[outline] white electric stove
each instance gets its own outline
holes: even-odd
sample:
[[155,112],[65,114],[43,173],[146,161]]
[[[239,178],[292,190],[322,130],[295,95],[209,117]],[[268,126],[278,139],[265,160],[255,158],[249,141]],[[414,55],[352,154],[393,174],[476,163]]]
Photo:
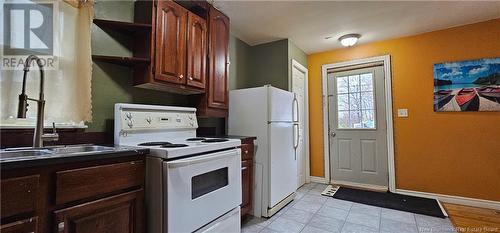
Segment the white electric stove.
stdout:
[[180,107],[127,104],[115,104],[115,144],[120,145],[144,147],[151,149],[146,159],[146,204],[148,232],[240,232],[241,176],[241,161],[240,140],[221,138],[204,138],[196,137],[196,130],[198,126],[196,116],[196,109]]

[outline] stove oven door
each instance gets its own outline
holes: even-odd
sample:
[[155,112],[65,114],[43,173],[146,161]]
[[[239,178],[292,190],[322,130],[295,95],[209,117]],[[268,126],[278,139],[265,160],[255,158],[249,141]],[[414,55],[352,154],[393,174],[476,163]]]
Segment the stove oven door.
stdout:
[[218,218],[241,204],[241,153],[239,148],[230,150],[165,162],[164,165],[166,185],[164,184],[167,201],[165,208],[167,210],[166,221],[168,232],[192,232],[200,228]]

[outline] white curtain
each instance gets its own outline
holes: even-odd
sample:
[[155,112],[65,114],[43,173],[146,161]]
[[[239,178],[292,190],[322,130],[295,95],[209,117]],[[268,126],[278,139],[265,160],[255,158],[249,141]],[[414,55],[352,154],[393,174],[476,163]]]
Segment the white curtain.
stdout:
[[[93,2],[88,2],[76,8],[65,2],[59,1],[56,5],[57,11],[54,20],[54,29],[55,33],[54,44],[54,54],[59,62],[58,70],[45,70],[45,125],[50,126],[54,121],[58,127],[85,127],[84,122],[92,121],[91,102],[91,70],[92,66],[90,40],[90,31],[93,15]],[[23,74],[23,70],[1,70],[0,83],[1,106],[0,127],[34,126],[36,117],[36,102],[28,101],[29,106],[26,119],[17,119],[18,96],[21,92]],[[38,99],[40,74],[37,66],[31,66],[26,82],[26,94],[31,98]]]

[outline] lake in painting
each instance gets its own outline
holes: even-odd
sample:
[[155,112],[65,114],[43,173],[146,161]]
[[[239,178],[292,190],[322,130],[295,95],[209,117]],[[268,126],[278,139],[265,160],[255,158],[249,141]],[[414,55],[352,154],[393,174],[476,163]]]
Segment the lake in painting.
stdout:
[[435,64],[434,67],[434,111],[500,111],[500,58],[492,58],[490,59],[485,59]]

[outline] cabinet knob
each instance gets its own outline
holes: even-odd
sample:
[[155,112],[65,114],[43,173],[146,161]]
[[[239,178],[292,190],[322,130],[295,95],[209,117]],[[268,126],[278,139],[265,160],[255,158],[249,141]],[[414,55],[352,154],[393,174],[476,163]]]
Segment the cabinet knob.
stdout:
[[65,223],[64,222],[60,222],[59,224],[58,222],[58,231],[63,232],[65,227]]
[[248,150],[245,150],[244,153],[247,154],[248,154]]
[[187,78],[191,81],[194,79],[191,77]]
[[183,75],[179,75],[179,79],[182,79],[184,76]]

